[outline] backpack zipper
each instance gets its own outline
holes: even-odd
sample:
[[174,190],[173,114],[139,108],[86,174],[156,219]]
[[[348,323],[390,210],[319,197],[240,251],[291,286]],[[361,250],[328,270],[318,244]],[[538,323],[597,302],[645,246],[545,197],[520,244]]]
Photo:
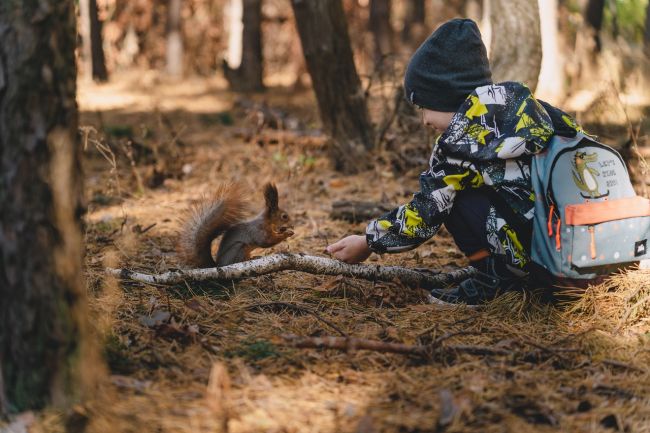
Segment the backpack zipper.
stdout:
[[596,259],[597,255],[595,237],[595,229],[593,225],[588,226],[588,228],[590,235],[590,246],[591,260]]
[[555,204],[551,203],[549,208],[549,212],[547,220],[547,227],[548,235],[550,238],[553,234],[553,231],[552,220],[554,212]]

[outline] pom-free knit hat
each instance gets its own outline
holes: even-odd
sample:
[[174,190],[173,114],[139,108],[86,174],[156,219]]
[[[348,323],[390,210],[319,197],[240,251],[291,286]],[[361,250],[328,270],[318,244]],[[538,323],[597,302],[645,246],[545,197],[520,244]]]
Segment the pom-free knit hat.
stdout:
[[415,52],[410,60],[405,73],[404,84],[405,95],[411,104],[436,111],[455,112],[471,92],[478,87],[493,83],[485,46],[482,41],[480,32],[475,22],[469,19],[453,19],[443,24],[430,35]]

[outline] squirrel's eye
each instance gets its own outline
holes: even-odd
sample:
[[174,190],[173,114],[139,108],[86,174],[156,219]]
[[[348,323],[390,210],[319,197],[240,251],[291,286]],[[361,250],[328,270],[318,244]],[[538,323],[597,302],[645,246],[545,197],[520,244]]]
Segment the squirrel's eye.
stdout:
[[281,219],[284,221],[287,221],[289,218],[288,214],[284,213],[281,215]]

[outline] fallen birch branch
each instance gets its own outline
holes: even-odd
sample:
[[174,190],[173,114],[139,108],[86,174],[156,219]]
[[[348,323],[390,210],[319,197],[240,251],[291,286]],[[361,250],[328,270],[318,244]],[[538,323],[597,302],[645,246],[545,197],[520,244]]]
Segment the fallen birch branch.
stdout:
[[339,275],[375,281],[393,282],[398,281],[407,286],[414,287],[429,288],[461,281],[473,275],[475,271],[472,267],[463,268],[446,273],[435,274],[427,272],[422,272],[402,267],[359,264],[347,264],[338,260],[323,257],[307,255],[299,253],[280,253],[222,267],[170,271],[160,274],[154,275],[137,272],[126,269],[106,268],[107,274],[120,278],[153,284],[174,284],[186,280],[200,281],[211,280],[235,280],[258,276],[287,270],[291,270],[320,275]]
[[476,355],[511,355],[510,351],[504,349],[485,346],[465,345],[448,345],[442,346],[439,341],[429,345],[411,345],[400,343],[396,343],[350,337],[337,337],[333,336],[317,337],[308,337],[291,334],[280,335],[282,343],[288,346],[298,348],[334,349],[347,351],[362,350],[367,350],[418,356],[425,357],[431,356],[437,350],[443,350],[447,352],[458,352]]

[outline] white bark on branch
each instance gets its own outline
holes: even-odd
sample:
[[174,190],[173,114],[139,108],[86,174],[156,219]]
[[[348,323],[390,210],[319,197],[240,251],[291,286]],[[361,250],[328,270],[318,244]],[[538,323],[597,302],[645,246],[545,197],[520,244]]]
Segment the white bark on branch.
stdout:
[[347,264],[334,259],[295,253],[279,253],[227,266],[212,268],[169,271],[161,274],[153,275],[122,269],[106,268],[107,274],[123,279],[128,279],[153,284],[173,284],[188,280],[198,281],[215,280],[235,280],[263,275],[286,270],[291,270],[320,275],[339,275],[375,281],[393,282],[398,281],[407,286],[413,287],[430,288],[457,282],[472,276],[476,270],[470,267],[460,269],[445,273],[422,272],[402,267],[358,264]]

